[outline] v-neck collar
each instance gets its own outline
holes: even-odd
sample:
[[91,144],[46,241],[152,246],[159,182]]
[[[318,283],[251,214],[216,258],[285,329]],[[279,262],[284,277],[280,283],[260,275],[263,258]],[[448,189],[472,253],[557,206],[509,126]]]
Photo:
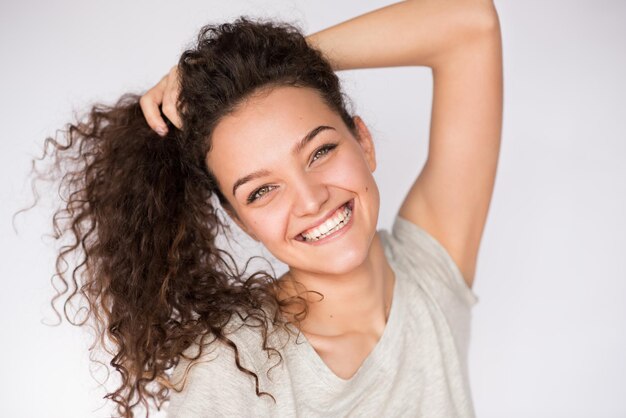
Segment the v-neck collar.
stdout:
[[386,325],[380,338],[354,375],[348,379],[344,379],[336,375],[326,364],[312,346],[304,334],[300,333],[292,346],[297,350],[297,359],[306,363],[317,378],[322,380],[326,388],[332,393],[336,394],[352,386],[365,384],[375,378],[381,371],[385,370],[385,365],[388,357],[384,354],[399,336],[403,315],[402,311],[404,303],[403,298],[403,272],[396,268],[385,245],[385,252],[395,277],[392,301]]

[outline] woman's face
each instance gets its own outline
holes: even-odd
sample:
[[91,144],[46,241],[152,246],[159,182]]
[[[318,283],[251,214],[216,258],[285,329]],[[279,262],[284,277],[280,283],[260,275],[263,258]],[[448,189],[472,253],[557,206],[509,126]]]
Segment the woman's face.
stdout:
[[290,266],[291,270],[300,270],[316,274],[340,274],[348,272],[360,265],[367,257],[371,241],[375,235],[379,208],[379,193],[372,174],[376,165],[372,138],[361,119],[355,116],[360,138],[353,136],[340,116],[329,108],[314,89],[288,86],[275,88],[266,93],[252,97],[234,112],[222,119],[214,130],[211,150],[207,156],[207,163],[217,178],[220,189],[232,207],[230,215],[246,233],[263,244],[277,258]]

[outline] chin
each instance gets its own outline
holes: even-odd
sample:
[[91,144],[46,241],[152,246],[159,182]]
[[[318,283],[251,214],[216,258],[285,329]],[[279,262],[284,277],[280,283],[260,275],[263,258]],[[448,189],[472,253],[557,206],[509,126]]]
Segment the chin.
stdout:
[[[364,245],[354,248],[339,250],[331,256],[326,257],[322,260],[313,260],[310,258],[301,263],[291,266],[295,269],[321,275],[342,275],[347,274],[360,267],[367,260],[370,246],[368,241],[368,245]],[[364,239],[363,243],[367,243]]]

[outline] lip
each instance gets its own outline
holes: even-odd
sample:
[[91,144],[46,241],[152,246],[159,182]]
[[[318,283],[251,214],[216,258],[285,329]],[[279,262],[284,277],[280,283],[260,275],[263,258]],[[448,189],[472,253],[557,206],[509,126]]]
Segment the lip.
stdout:
[[[297,240],[302,240],[302,235],[304,232],[319,226],[321,225],[329,219],[335,214],[337,210],[346,205],[350,208],[351,211],[354,211],[354,200],[350,199],[349,201],[344,202],[328,213],[318,222],[308,227],[300,232],[296,237]],[[324,238],[316,242],[324,241]],[[349,224],[353,223],[351,218]],[[344,227],[342,230],[346,228]],[[331,236],[333,235],[335,234],[331,234]],[[336,232],[342,232],[341,231]],[[330,237],[325,237],[328,238]]]

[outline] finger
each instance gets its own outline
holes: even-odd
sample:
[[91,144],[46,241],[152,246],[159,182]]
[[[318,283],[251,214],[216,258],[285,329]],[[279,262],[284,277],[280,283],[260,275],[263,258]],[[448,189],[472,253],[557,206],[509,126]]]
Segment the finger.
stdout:
[[159,83],[149,90],[140,98],[139,103],[145,118],[149,126],[160,135],[164,136],[168,130],[164,120],[163,119],[160,114],[159,106],[162,104],[163,96],[167,83],[167,78],[163,77]]
[[178,75],[177,68],[175,65],[168,75],[168,80],[163,97],[162,110],[166,117],[171,121],[173,125],[180,129],[182,128],[182,121],[178,112],[177,105],[178,98],[180,91],[180,85]]

